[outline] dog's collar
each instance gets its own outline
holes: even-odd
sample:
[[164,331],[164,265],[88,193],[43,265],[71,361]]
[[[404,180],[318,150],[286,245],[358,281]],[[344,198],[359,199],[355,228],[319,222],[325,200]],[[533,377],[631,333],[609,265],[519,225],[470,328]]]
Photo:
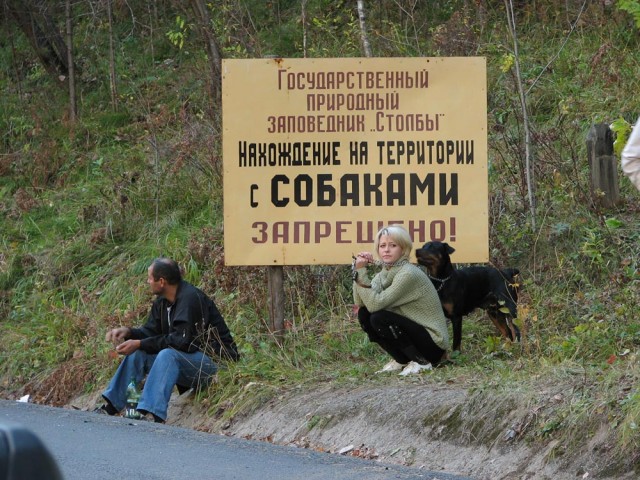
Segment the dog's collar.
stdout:
[[436,291],[439,292],[444,286],[447,280],[448,281],[451,277],[452,276],[445,277],[447,278],[442,279],[435,277],[431,276],[428,272],[427,275],[431,280],[440,282],[440,286],[436,288]]

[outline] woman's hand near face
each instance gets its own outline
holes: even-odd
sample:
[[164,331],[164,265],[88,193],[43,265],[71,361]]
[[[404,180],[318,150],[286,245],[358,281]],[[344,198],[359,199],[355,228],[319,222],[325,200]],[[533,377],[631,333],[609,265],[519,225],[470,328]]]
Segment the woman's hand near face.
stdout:
[[356,255],[355,266],[355,268],[358,269],[366,266],[374,261],[372,253],[368,252],[361,252]]

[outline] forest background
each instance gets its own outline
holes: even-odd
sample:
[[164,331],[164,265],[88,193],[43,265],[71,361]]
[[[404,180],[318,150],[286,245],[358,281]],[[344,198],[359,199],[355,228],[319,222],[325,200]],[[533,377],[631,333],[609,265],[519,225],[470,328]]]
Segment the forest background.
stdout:
[[[612,124],[617,155],[640,111],[640,3],[636,0],[428,1],[224,0],[219,2],[154,0],[4,0],[0,12],[0,213],[0,393],[7,399],[29,394],[38,403],[61,406],[104,387],[119,362],[103,339],[107,328],[143,322],[151,299],[145,280],[147,266],[156,255],[172,256],[185,267],[185,277],[215,298],[243,353],[243,360],[220,371],[219,383],[193,400],[207,416],[228,425],[288,392],[312,392],[321,386],[367,385],[375,388],[454,385],[465,390],[465,405],[420,420],[448,433],[441,438],[454,445],[492,445],[507,432],[508,442],[546,450],[546,461],[575,458],[579,453],[596,458],[593,474],[618,476],[635,471],[640,460],[640,352],[639,193],[620,173],[618,202],[604,207],[601,192],[591,188],[585,138],[592,124]],[[518,322],[523,341],[506,344],[480,312],[464,320],[463,350],[451,366],[410,379],[373,375],[386,356],[367,340],[352,316],[350,270],[348,265],[285,267],[285,334],[272,335],[265,268],[225,266],[223,249],[220,59],[273,57],[349,57],[482,56],[487,58],[488,81],[490,260],[496,266],[518,266],[523,277]],[[598,433],[597,448],[585,441]]]

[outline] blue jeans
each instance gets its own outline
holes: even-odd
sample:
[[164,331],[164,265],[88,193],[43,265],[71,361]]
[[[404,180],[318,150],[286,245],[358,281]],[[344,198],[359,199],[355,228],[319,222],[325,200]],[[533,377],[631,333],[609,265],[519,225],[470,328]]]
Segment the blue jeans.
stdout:
[[151,413],[165,421],[167,417],[167,410],[172,391],[176,384],[186,387],[206,386],[211,380],[217,370],[217,366],[210,358],[200,351],[188,353],[168,348],[162,350],[157,354],[149,354],[139,350],[130,355],[124,357],[109,385],[102,395],[107,400],[120,412],[126,405],[126,388],[133,377],[138,384],[146,377],[141,397],[137,408]]

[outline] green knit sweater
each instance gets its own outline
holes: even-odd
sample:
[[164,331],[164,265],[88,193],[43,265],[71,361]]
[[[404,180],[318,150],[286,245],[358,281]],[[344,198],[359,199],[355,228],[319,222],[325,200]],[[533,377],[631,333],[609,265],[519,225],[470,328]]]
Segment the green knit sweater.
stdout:
[[387,310],[405,317],[425,327],[436,344],[445,351],[449,348],[448,327],[436,290],[426,274],[416,266],[408,262],[399,266],[385,267],[370,280],[364,267],[357,270],[358,282],[365,285],[370,285],[371,288],[362,287],[354,281],[353,288],[354,302],[360,306],[364,306],[371,312],[382,310]]

